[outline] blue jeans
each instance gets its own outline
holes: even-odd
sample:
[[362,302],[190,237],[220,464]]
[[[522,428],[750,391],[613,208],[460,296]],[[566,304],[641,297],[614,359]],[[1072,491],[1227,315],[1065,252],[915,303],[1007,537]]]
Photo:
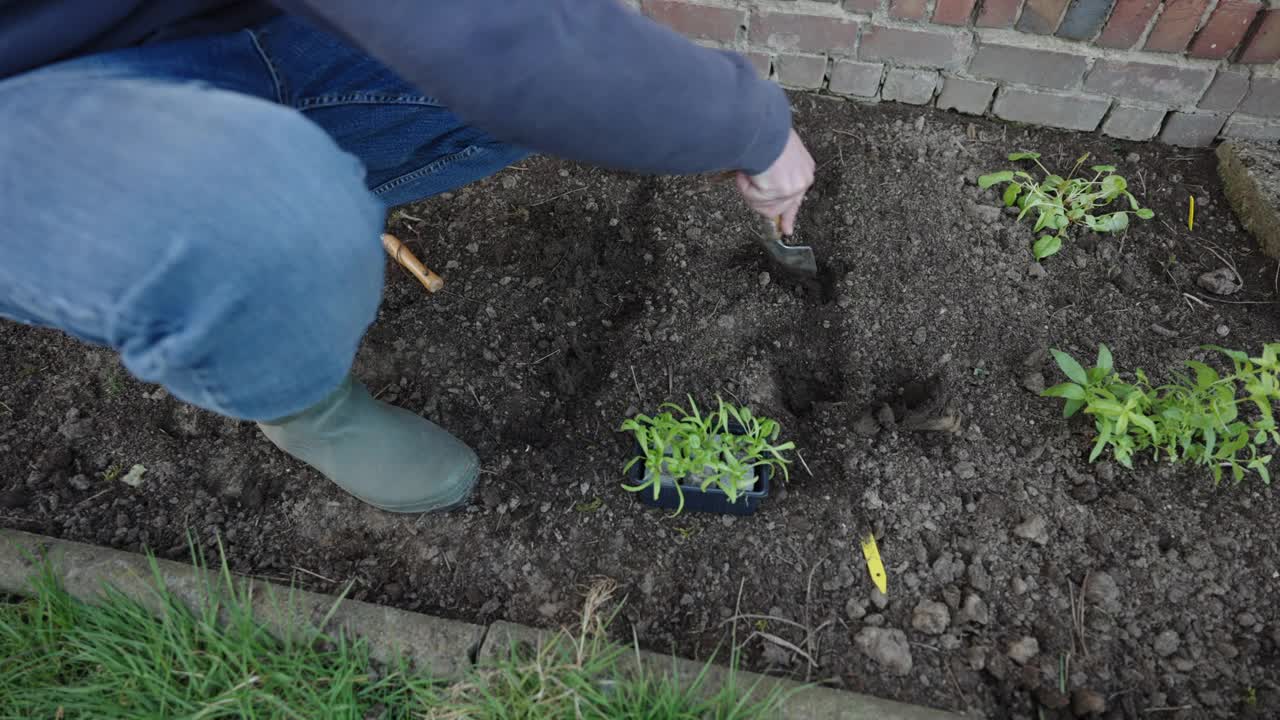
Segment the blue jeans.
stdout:
[[283,17],[242,32],[201,37],[75,59],[0,81],[0,316],[57,329],[118,351],[130,372],[195,405],[239,419],[266,420],[284,417],[317,403],[340,385],[379,304],[386,262],[379,239],[388,207],[446,191],[490,174],[527,154],[475,130],[364,53],[295,19]]

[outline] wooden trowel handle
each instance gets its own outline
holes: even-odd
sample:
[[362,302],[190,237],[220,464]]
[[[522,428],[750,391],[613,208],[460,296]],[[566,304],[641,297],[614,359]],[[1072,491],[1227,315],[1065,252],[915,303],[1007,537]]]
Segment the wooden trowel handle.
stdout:
[[415,276],[428,291],[433,293],[442,289],[444,284],[443,279],[427,267],[397,238],[393,235],[385,233],[380,236],[385,250],[399,264]]

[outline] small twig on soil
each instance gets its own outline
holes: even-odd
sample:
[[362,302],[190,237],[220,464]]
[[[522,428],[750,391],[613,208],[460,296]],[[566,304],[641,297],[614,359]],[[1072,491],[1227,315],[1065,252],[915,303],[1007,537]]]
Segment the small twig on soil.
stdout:
[[12,414],[13,412],[12,408],[2,401],[0,401],[0,408],[3,408],[6,414]]
[[672,368],[669,363],[667,367],[668,385],[668,399],[673,395],[673,379]]
[[966,706],[970,704],[969,700],[960,685],[952,669],[951,664],[948,660],[943,663],[947,671],[949,677],[961,699],[962,703]]
[[810,630],[807,626],[801,623],[776,616],[759,614],[736,614],[732,617],[725,620],[720,624],[726,624],[740,620],[764,620],[784,624],[806,631]]
[[397,215],[402,219],[419,223],[423,223],[427,222],[424,219],[411,215],[407,213],[402,210],[398,210]]
[[536,365],[550,358],[561,352],[559,348],[547,354],[530,363],[530,365]]
[[630,371],[633,379],[633,383],[637,396],[641,403],[643,403],[644,399],[634,367],[634,365],[630,365]]
[[570,194],[587,189],[587,186],[581,186],[553,196],[537,201],[529,205],[528,207],[535,207],[564,197]]
[[1187,299],[1189,306],[1192,301],[1200,304],[1203,307],[1208,307],[1207,302],[1200,298],[1190,293],[1183,292],[1184,299]]
[[1188,704],[1189,705],[1156,707],[1144,709],[1142,712],[1146,714],[1162,712],[1173,712],[1194,709],[1195,706]]
[[1280,304],[1280,301],[1235,301],[1211,298],[1203,296],[1197,296],[1202,300],[1224,304],[1247,305],[1261,305]]
[[778,636],[762,631],[753,631],[747,642],[757,636],[776,645],[792,652],[806,659],[811,667],[820,667],[816,661],[806,652],[794,644]]
[[466,386],[473,396],[478,408],[483,408],[483,405],[476,391],[472,385]]
[[1237,268],[1236,264],[1227,256],[1220,252],[1210,243],[1208,244],[1201,244],[1201,246],[1212,254],[1220,261],[1224,263],[1232,272],[1240,286],[1243,287],[1245,283]]
[[107,493],[114,488],[108,487],[81,502],[86,505],[90,502]]
[[396,384],[393,382],[387,385],[377,392],[373,396],[376,401],[378,399]]
[[802,455],[797,449],[796,454],[800,460],[802,465],[810,477],[814,476],[812,472]]
[[837,129],[833,129],[832,132],[838,134],[856,138],[861,138],[862,136],[852,132]]
[[293,566],[294,570],[314,577],[330,584],[338,584],[338,581],[326,577],[314,572],[298,566]]

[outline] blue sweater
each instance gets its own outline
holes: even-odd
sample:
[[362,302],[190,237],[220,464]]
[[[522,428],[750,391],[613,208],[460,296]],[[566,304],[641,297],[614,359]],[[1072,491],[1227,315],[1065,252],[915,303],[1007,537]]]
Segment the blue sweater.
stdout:
[[277,0],[273,3],[250,0],[0,0],[0,79],[69,57],[198,34],[236,30],[266,19],[282,10],[303,16],[359,46],[429,94],[442,99],[459,116],[499,138],[530,149],[599,165],[642,172],[691,173],[731,169],[760,173],[780,155],[791,125],[787,98],[773,83],[759,79],[751,65],[738,54],[702,48],[612,0]]

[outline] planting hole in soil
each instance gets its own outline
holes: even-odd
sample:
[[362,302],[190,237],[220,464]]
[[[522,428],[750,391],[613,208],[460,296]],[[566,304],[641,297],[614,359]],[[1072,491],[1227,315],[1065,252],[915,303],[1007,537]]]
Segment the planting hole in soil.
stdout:
[[[763,629],[804,652],[754,637],[742,650],[746,667],[911,702],[999,717],[1052,718],[1074,694],[1096,694],[1120,717],[1269,717],[1280,707],[1280,534],[1274,491],[1253,478],[1215,485],[1205,468],[1136,458],[1133,471],[1107,459],[1088,463],[1095,427],[1038,392],[1065,381],[1049,349],[1091,361],[1104,342],[1125,374],[1141,368],[1156,382],[1171,381],[1190,359],[1227,369],[1206,343],[1257,353],[1280,337],[1275,266],[1239,228],[1222,194],[1212,153],[1023,127],[891,104],[869,106],[795,95],[797,123],[821,169],[817,195],[802,209],[796,241],[813,247],[826,275],[815,296],[772,269],[749,233],[758,225],[727,184],[703,177],[637,178],[538,157],[458,192],[390,213],[389,229],[445,278],[447,292],[428,296],[413,278],[392,266],[382,307],[354,370],[383,399],[434,419],[476,448],[485,469],[472,507],[442,516],[400,517],[367,509],[272,447],[253,426],[201,413],[129,377],[111,353],[41,330],[0,323],[0,525],[183,559],[188,527],[201,544],[222,540],[232,569],[335,593],[351,581],[352,597],[476,622],[503,619],[545,627],[571,622],[591,577],[610,576],[628,598],[613,631],[650,649],[704,660],[731,639],[734,613],[770,616]],[[777,420],[798,451],[789,477],[750,518],[654,511],[618,487],[628,448],[618,423],[688,395],[730,401]],[[977,177],[1010,166],[1009,151],[1038,150],[1048,168],[1067,169],[1083,154],[1116,167],[1153,219],[1133,222],[1118,236],[1072,227],[1055,255],[1033,262],[1033,220],[1006,215],[998,189],[980,190]],[[873,592],[858,540],[874,529],[888,578],[888,597]],[[1196,283],[1232,262],[1245,286],[1230,297],[1214,296]],[[119,480],[136,464],[148,468],[137,488]],[[1185,223],[1189,196],[1196,197],[1195,230]],[[739,641],[758,629],[740,621]],[[1143,716],[1144,709],[1192,707]]]

